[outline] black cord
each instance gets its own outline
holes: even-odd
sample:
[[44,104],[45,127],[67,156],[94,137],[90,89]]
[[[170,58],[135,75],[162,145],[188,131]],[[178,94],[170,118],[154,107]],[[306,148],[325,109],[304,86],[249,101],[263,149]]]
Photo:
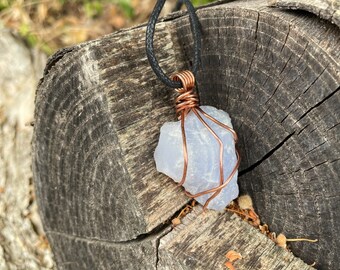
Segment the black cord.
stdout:
[[[153,39],[154,37],[156,23],[162,9],[166,0],[157,0],[156,4],[148,22],[146,32],[146,53],[150,64],[153,70],[157,76],[163,83],[172,88],[181,88],[183,84],[179,81],[174,81],[169,78],[163,71],[160,67],[154,53]],[[192,72],[195,76],[198,70],[200,60],[201,48],[201,32],[200,25],[195,9],[190,1],[191,0],[178,0],[186,5],[188,11],[191,28],[193,33],[194,43],[194,56],[193,67]]]

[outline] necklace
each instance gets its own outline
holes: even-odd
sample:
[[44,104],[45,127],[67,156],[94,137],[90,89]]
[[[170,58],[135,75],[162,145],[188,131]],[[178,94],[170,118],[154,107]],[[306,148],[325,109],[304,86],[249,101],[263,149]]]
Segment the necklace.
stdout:
[[238,196],[237,174],[240,161],[240,157],[235,147],[237,140],[237,134],[232,128],[231,119],[227,113],[212,106],[199,106],[199,99],[194,90],[195,84],[195,75],[198,69],[201,46],[201,34],[199,22],[195,9],[189,0],[182,0],[187,8],[194,38],[194,52],[193,72],[187,70],[175,73],[169,79],[160,67],[154,53],[153,40],[156,22],[166,0],[158,0],[150,17],[146,33],[146,51],[149,62],[157,77],[168,86],[175,89],[177,96],[175,103],[176,111],[179,121],[166,123],[161,127],[160,138],[154,156],[157,170],[165,174],[185,188],[185,192],[188,197],[196,199],[205,208],[223,211],[226,206]]

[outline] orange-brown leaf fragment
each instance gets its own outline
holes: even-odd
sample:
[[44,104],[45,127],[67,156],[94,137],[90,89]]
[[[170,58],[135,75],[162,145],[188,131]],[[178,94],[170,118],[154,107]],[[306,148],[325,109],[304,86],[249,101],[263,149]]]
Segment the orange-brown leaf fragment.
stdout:
[[261,232],[262,233],[266,235],[268,235],[270,232],[267,224],[263,224],[265,225],[259,225],[259,228]]
[[173,219],[172,220],[172,224],[173,226],[177,226],[177,225],[181,224],[181,222],[180,218],[175,218]]
[[267,234],[267,238],[268,236],[272,241],[276,242],[276,233],[274,232],[270,232]]
[[236,270],[232,263],[229,261],[225,263],[225,266],[230,270]]
[[249,209],[248,214],[253,221],[257,221],[257,219],[259,223],[260,221],[258,215],[254,212],[256,211],[250,210]]
[[225,256],[226,256],[227,259],[231,262],[233,262],[239,259],[243,259],[242,258],[241,254],[233,250],[231,250],[227,252]]

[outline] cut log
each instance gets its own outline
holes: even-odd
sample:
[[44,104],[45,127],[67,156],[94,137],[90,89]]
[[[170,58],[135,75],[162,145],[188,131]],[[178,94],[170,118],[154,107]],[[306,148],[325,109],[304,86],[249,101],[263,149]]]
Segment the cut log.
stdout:
[[[144,43],[145,29],[144,25],[107,35],[100,39],[62,50],[52,57],[46,67],[44,77],[37,90],[35,118],[33,170],[43,222],[56,257],[60,269],[193,269],[214,269],[224,252],[235,243],[234,249],[242,249],[247,256],[238,269],[253,269],[253,265],[264,265],[266,269],[305,269],[294,267],[296,261],[281,250],[262,246],[263,253],[255,250],[248,251],[244,244],[253,238],[264,246],[268,242],[251,229],[245,229],[244,234],[228,231],[223,222],[233,228],[240,226],[240,220],[225,215],[220,220],[215,213],[209,213],[206,218],[188,218],[188,223],[195,223],[196,232],[189,232],[193,227],[189,224],[169,233],[171,217],[189,201],[181,189],[165,176],[156,172],[153,156],[161,125],[167,121],[176,120],[173,105],[174,91],[165,87],[155,76],[146,59]],[[291,238],[300,237],[319,239],[318,243],[297,243],[292,246],[294,253],[309,263],[317,262],[317,269],[332,269],[340,263],[337,251],[340,247],[336,227],[340,220],[340,214],[337,210],[340,205],[339,168],[339,57],[339,29],[327,21],[319,20],[312,14],[288,12],[267,7],[265,1],[236,1],[203,8],[197,11],[203,30],[202,66],[197,76],[197,88],[202,104],[212,105],[230,112],[234,126],[240,138],[239,145],[242,158],[239,181],[243,193],[250,193],[261,218],[276,232],[282,232]],[[182,13],[174,13],[157,24],[155,47],[160,64],[167,74],[190,68],[193,43],[188,17]],[[200,236],[201,232],[210,237],[214,234],[221,238],[216,245],[210,246],[209,241]],[[193,257],[189,256],[196,248],[190,244],[196,239],[202,250]],[[216,247],[216,262],[210,253],[202,257],[205,247],[211,251]],[[219,235],[219,231],[239,239],[233,242]],[[172,242],[171,238],[179,239],[177,234],[185,236],[182,243]],[[216,229],[210,232],[204,221]],[[278,258],[273,264],[269,258]]]

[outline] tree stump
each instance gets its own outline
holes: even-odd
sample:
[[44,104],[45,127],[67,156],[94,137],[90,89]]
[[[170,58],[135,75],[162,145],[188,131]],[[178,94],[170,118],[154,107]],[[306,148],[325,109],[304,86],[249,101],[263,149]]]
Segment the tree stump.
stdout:
[[[147,61],[144,44],[145,24],[133,28],[117,32],[102,38],[59,51],[48,62],[36,96],[33,167],[38,199],[44,225],[60,269],[224,269],[224,255],[230,248],[240,252],[244,257],[236,266],[240,269],[309,269],[308,265],[281,249],[236,217],[211,211],[202,216],[199,207],[184,220],[183,225],[172,229],[170,220],[188,201],[181,188],[165,176],[156,172],[153,154],[159,135],[159,129],[165,121],[176,120],[173,104],[174,92],[167,88],[156,78]],[[294,243],[291,250],[309,264],[315,262],[318,269],[333,269],[340,264],[338,253],[340,244],[336,229],[340,221],[339,206],[339,89],[339,41],[340,31],[337,26],[304,11],[286,11],[268,7],[265,1],[235,1],[211,5],[198,10],[203,33],[202,64],[197,78],[197,89],[202,104],[215,106],[229,112],[240,139],[238,144],[242,158],[239,177],[242,192],[250,194],[261,217],[273,231],[282,232],[290,238],[301,237],[319,239],[317,243]],[[179,70],[190,68],[193,43],[188,17],[184,12],[177,12],[163,19],[156,25],[155,48],[161,66],[169,75]]]

